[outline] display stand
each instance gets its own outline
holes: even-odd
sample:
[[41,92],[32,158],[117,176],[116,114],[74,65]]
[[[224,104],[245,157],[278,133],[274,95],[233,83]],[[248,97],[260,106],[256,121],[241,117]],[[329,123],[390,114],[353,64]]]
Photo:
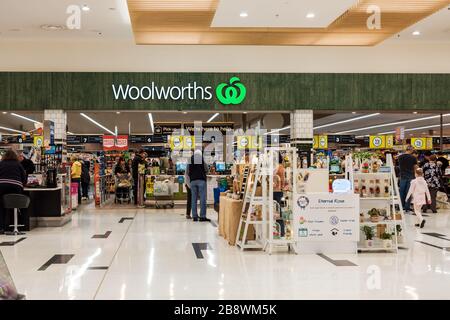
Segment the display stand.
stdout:
[[[405,230],[405,218],[400,198],[398,185],[391,154],[387,154],[386,166],[388,172],[366,173],[354,173],[354,191],[361,194],[360,200],[361,204],[361,211],[368,210],[378,212],[385,212],[385,214],[380,216],[375,215],[370,221],[364,216],[361,217],[360,226],[362,231],[372,228],[373,239],[368,239],[360,241],[358,247],[358,251],[387,251],[398,252],[399,245],[404,247],[406,242],[405,238],[399,234],[398,229]],[[376,183],[377,180],[380,184],[382,180],[386,182],[383,188],[389,188],[388,192],[381,190],[379,184]],[[369,192],[365,189],[368,180],[370,185],[375,185],[369,188]],[[392,239],[381,239],[384,237],[389,237],[389,234]],[[359,186],[363,186],[364,190]]]
[[[260,155],[255,171],[251,175],[249,167],[245,167],[241,197],[243,197],[243,202],[242,211],[237,234],[236,237],[236,244],[241,250],[250,249],[263,249],[265,244],[267,225],[267,207],[263,203],[263,195],[267,193],[267,183],[266,178],[263,174],[263,168],[266,164],[265,157]],[[251,225],[255,228],[255,240],[251,241],[247,239],[248,232]],[[258,182],[261,182],[262,194],[257,196]],[[259,206],[262,214],[259,218],[254,214]]]
[[[296,243],[293,231],[293,219],[292,208],[293,190],[297,190],[297,171],[298,165],[297,152],[296,148],[288,147],[272,147],[265,149],[264,156],[266,163],[264,167],[264,176],[267,177],[269,188],[267,188],[268,193],[263,193],[263,207],[268,208],[268,235],[264,249],[271,255],[273,251],[273,248],[282,246],[287,247],[290,252],[292,248],[296,254]],[[280,152],[285,154],[289,159],[290,165],[290,170],[286,170],[286,178],[287,184],[282,186],[284,202],[288,205],[282,210],[281,206],[274,199],[274,191],[273,187],[274,175],[276,169],[275,165],[278,164],[278,159]],[[282,228],[281,223],[284,223],[284,237],[278,229]]]

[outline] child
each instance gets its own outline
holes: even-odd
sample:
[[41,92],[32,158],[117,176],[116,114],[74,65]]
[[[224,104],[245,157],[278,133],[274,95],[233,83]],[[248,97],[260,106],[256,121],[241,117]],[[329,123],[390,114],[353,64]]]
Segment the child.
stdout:
[[414,207],[414,211],[418,219],[419,223],[414,226],[418,227],[423,228],[425,224],[425,221],[422,216],[421,211],[423,205],[431,203],[431,198],[428,186],[423,176],[423,169],[419,168],[415,170],[415,179],[411,181],[411,184],[406,199],[407,200],[412,196],[412,202]]

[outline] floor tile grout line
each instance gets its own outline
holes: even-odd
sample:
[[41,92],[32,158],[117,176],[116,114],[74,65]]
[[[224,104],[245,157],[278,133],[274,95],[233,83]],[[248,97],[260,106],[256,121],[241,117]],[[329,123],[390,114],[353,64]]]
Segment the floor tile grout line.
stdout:
[[104,274],[94,295],[93,300],[96,300],[98,294],[100,289],[101,288],[106,277],[108,272],[109,272],[112,264],[118,252],[122,246],[123,242],[129,231],[132,225],[135,221],[135,219],[138,213],[138,211],[136,211],[132,219],[128,220],[131,222],[128,227],[121,240],[118,247],[113,256],[108,266],[108,268]]

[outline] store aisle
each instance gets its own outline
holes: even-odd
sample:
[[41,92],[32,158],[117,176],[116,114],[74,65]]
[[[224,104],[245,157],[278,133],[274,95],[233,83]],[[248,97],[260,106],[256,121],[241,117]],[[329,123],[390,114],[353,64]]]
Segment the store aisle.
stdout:
[[[260,252],[241,252],[217,236],[217,229],[210,223],[195,223],[184,218],[182,209],[167,210],[141,209],[93,210],[91,206],[81,207],[71,223],[61,228],[40,228],[28,233],[23,240],[11,246],[4,243],[20,240],[0,235],[0,248],[19,291],[31,299],[318,299],[415,299],[448,298],[447,292],[450,287],[450,253],[439,248],[450,247],[450,212],[428,217],[427,227],[423,230],[407,227],[409,249],[400,251],[397,255],[389,253],[367,253],[356,255],[293,255],[282,251],[271,256]],[[412,226],[414,221],[412,216],[407,216],[407,225]],[[211,211],[210,217],[216,218]]]

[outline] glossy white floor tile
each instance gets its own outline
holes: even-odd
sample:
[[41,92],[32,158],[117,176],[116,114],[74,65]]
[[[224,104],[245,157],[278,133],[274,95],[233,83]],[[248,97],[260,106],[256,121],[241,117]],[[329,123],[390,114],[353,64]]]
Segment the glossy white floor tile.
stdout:
[[[450,212],[427,216],[427,225],[422,231],[413,227],[415,220],[413,216],[407,216],[408,250],[400,250],[398,254],[386,253],[368,253],[344,255],[327,255],[333,260],[350,260],[358,266],[339,267],[316,255],[296,255],[281,251],[270,256],[260,251],[243,252],[229,245],[217,235],[217,230],[211,223],[195,223],[184,218],[182,209],[161,210],[141,209],[117,209],[95,210],[90,206],[85,206],[75,214],[72,223],[60,228],[39,228],[28,233],[25,240],[13,246],[0,247],[19,292],[26,294],[28,299],[450,299],[450,252],[417,242],[416,240],[440,247],[450,247],[450,241],[422,234],[422,232],[434,232],[450,236]],[[56,254],[73,254],[73,258],[66,264],[52,264],[44,271],[37,270]],[[197,259],[191,243],[209,243],[211,250],[203,251],[204,259]],[[91,239],[94,234],[104,234],[108,231],[112,231],[107,239]],[[14,240],[14,237],[0,236],[0,242]],[[122,217],[135,218],[119,223]],[[93,266],[107,269],[91,270]],[[211,211],[210,217],[216,218],[216,214]]]

